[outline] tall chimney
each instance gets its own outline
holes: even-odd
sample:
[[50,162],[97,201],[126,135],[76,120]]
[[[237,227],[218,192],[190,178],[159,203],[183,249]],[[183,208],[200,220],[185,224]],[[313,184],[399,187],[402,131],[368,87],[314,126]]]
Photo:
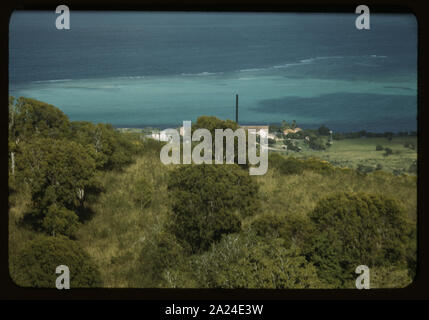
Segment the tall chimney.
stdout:
[[236,94],[236,122],[238,125],[238,94]]

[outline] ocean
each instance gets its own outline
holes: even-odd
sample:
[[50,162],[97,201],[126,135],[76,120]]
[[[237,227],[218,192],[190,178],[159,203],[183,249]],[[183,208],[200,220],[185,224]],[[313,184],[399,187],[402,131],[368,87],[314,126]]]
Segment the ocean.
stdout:
[[16,11],[11,15],[9,37],[9,95],[35,98],[57,106],[73,120],[110,123],[117,127],[179,127],[184,120],[195,121],[200,115],[212,115],[224,119],[235,119],[235,95],[239,94],[239,123],[265,125],[295,120],[301,128],[316,128],[323,124],[335,131],[345,132],[363,130],[375,132],[394,131],[415,131],[417,126],[417,21],[412,14],[371,14],[371,30],[358,30],[355,26],[356,13],[220,13],[176,12],[80,12],[71,10],[69,30],[56,30],[55,25],[55,11]]

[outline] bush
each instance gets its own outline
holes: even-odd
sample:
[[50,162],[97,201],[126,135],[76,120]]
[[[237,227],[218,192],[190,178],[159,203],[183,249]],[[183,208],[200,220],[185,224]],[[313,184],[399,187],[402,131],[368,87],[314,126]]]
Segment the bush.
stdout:
[[263,214],[256,217],[251,224],[251,229],[256,235],[266,239],[279,238],[283,238],[287,247],[293,244],[300,246],[311,231],[311,225],[308,219],[297,215],[289,214],[282,216],[275,214]]
[[[65,140],[49,139],[35,139],[33,141],[21,144],[19,152],[17,154],[17,177],[21,182],[29,185],[31,192],[31,198],[34,206],[35,218],[36,222],[40,222],[45,216],[49,207],[53,204],[63,207],[69,210],[76,211],[82,207],[90,186],[93,186],[95,172],[95,162],[90,153],[88,153],[86,148],[76,143]],[[33,226],[38,229],[38,224]]]
[[12,276],[17,285],[27,287],[55,288],[55,281],[58,276],[55,272],[58,265],[66,265],[70,271],[70,288],[87,287],[101,287],[101,280],[99,272],[89,257],[81,247],[75,241],[62,237],[56,237],[40,236],[29,242],[19,255],[13,268]]
[[191,247],[193,252],[207,249],[214,242],[220,240],[222,234],[233,233],[240,230],[240,216],[248,216],[254,214],[259,207],[258,188],[246,171],[241,169],[236,164],[222,165],[202,165],[190,165],[182,166],[172,172],[168,184],[168,189],[171,194],[172,201],[173,221],[172,225],[173,231],[178,239],[186,241]]
[[340,193],[321,200],[309,216],[314,225],[315,232],[307,243],[307,257],[318,269],[319,277],[334,287],[354,287],[355,269],[358,265],[366,265],[371,268],[377,266],[406,266],[406,247],[408,243],[408,228],[404,213],[400,209],[395,201],[382,196],[362,194]]
[[287,137],[284,141],[284,144],[287,148],[287,150],[299,152],[301,151],[301,149],[298,145],[297,147],[294,142],[293,142],[288,138]]
[[358,172],[366,174],[371,172],[375,170],[374,169],[373,167],[362,164],[358,164],[357,169]]
[[390,148],[387,147],[383,150],[385,150],[385,153],[383,155],[387,157],[388,156],[392,154],[393,154],[393,150]]
[[412,283],[412,278],[409,273],[407,269],[403,268],[391,267],[378,267],[370,269],[370,288],[381,288],[379,289],[388,288],[403,288],[407,286]]
[[9,132],[10,137],[14,142],[21,141],[29,141],[37,137],[60,139],[66,137],[70,131],[70,123],[68,117],[58,108],[46,103],[31,98],[20,97],[16,101],[12,98],[9,108],[10,117],[9,122],[10,131]]
[[406,142],[405,144],[404,142],[404,147],[407,148],[411,148],[409,149],[414,150],[416,149],[416,145],[414,143],[410,143]]
[[115,130],[113,126],[109,124],[93,124],[89,122],[80,122],[76,121],[71,123],[71,134],[70,139],[92,150],[95,158],[97,168],[101,169],[110,170],[116,169],[120,170],[132,162],[132,155],[137,152],[137,147],[126,138],[126,135]]
[[73,211],[68,210],[64,207],[60,207],[55,204],[49,207],[45,216],[42,221],[42,227],[45,232],[49,234],[54,236],[59,235],[63,235],[69,237],[74,237],[75,233],[77,230],[79,224],[78,217]]
[[319,135],[325,136],[329,136],[330,134],[330,129],[324,125],[320,126],[322,127],[319,127],[318,131]]
[[283,239],[276,239],[268,241],[257,240],[252,234],[240,235],[233,234],[224,237],[220,243],[215,245],[206,253],[192,257],[187,271],[175,275],[175,282],[171,285],[178,288],[190,282],[189,277],[197,283],[193,286],[201,288],[264,288],[279,289],[318,288],[320,284],[314,266],[306,260],[296,247],[286,248]]
[[327,146],[327,142],[324,138],[316,136],[311,136],[309,139],[308,143],[310,148],[314,150],[325,150]]
[[381,145],[377,145],[376,147],[376,151],[380,151],[384,150],[384,147]]
[[279,170],[280,173],[287,175],[297,174],[301,174],[305,170],[310,170],[314,172],[322,174],[327,173],[333,172],[335,169],[329,162],[314,158],[311,158],[303,160],[297,158],[291,157],[285,157],[277,153],[269,154],[269,167]]
[[143,286],[161,286],[163,278],[162,275],[164,270],[168,268],[175,268],[183,263],[184,263],[187,252],[178,242],[174,235],[167,232],[162,231],[154,235],[149,239],[145,239],[140,257],[140,266],[138,271],[144,278],[141,284]]

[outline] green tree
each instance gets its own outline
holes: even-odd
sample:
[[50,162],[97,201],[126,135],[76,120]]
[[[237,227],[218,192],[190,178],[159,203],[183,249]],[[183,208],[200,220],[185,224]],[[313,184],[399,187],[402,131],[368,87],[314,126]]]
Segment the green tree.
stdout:
[[58,276],[55,272],[58,265],[66,265],[70,271],[70,288],[87,287],[101,287],[101,279],[100,274],[96,266],[82,248],[75,241],[62,237],[39,236],[30,241],[19,254],[11,269],[11,275],[17,285],[25,287],[30,287],[55,288],[55,281]]
[[15,100],[12,96],[10,100],[9,109],[10,114],[9,119],[10,137],[18,144],[19,141],[33,139],[39,137],[57,139],[62,138],[68,135],[70,131],[70,123],[67,116],[59,109],[49,104],[33,99],[21,97]]
[[314,225],[315,231],[307,242],[306,254],[309,259],[318,269],[319,277],[334,287],[354,286],[355,275],[354,270],[359,265],[366,265],[370,267],[391,265],[406,266],[406,249],[409,242],[409,225],[404,214],[395,200],[389,199],[382,196],[365,194],[340,193],[328,197],[319,201],[316,207],[309,216]]
[[223,165],[190,165],[182,166],[172,172],[168,184],[168,189],[171,195],[173,216],[172,227],[177,239],[186,241],[191,247],[193,252],[207,249],[214,242],[220,240],[222,234],[232,233],[240,230],[240,216],[248,216],[254,214],[259,207],[258,188],[249,175],[235,164]]
[[95,125],[89,122],[71,122],[71,134],[70,138],[80,144],[85,146],[93,151],[94,157],[96,161],[97,168],[109,170],[114,169],[121,169],[132,162],[132,155],[136,150],[132,143],[125,138],[124,135],[117,131],[109,124],[102,124],[100,123]]
[[46,214],[49,207],[53,204],[64,207],[69,210],[75,211],[82,207],[85,199],[87,190],[92,186],[95,172],[95,163],[93,158],[86,148],[74,142],[56,139],[40,138],[28,142],[22,143],[17,154],[17,167],[19,170],[19,178],[22,183],[27,183],[30,188],[34,210],[31,215],[31,220],[35,221],[37,227]]
[[390,148],[386,147],[385,150],[384,148],[385,152],[383,155],[383,156],[387,156],[386,157],[393,154],[393,150]]
[[63,235],[69,237],[74,237],[77,230],[79,224],[78,217],[75,212],[65,209],[67,208],[60,207],[54,204],[48,208],[45,216],[42,221],[42,227],[44,231],[53,236],[59,235]]
[[9,122],[8,127],[9,167],[11,176],[15,175],[16,154],[19,144],[25,141],[41,137],[55,139],[65,137],[69,132],[70,124],[66,115],[60,110],[53,106],[37,100],[23,97],[16,99],[10,95],[9,100]]
[[315,134],[309,134],[309,140],[306,140],[306,141],[311,149],[316,150],[325,150],[327,146],[327,141],[325,137],[319,136]]
[[318,131],[319,135],[325,136],[329,136],[330,134],[330,130],[327,126],[323,125],[319,127]]
[[184,263],[187,256],[187,250],[180,245],[175,236],[170,233],[165,231],[160,232],[145,238],[143,243],[140,258],[140,263],[138,271],[142,276],[141,285],[145,287],[158,287],[163,285],[163,273],[165,269],[172,268],[176,268]]
[[308,219],[299,215],[289,213],[284,215],[268,213],[269,214],[259,214],[252,222],[250,228],[256,235],[265,239],[280,238],[284,240],[287,247],[294,245],[301,246],[311,233],[312,225]]

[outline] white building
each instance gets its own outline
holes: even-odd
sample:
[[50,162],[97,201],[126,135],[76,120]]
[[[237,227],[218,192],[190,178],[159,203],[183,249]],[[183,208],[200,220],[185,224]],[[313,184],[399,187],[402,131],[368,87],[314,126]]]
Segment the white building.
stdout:
[[167,134],[165,130],[158,132],[152,132],[151,137],[151,138],[156,140],[159,141],[167,142],[171,140],[172,138],[172,136]]

